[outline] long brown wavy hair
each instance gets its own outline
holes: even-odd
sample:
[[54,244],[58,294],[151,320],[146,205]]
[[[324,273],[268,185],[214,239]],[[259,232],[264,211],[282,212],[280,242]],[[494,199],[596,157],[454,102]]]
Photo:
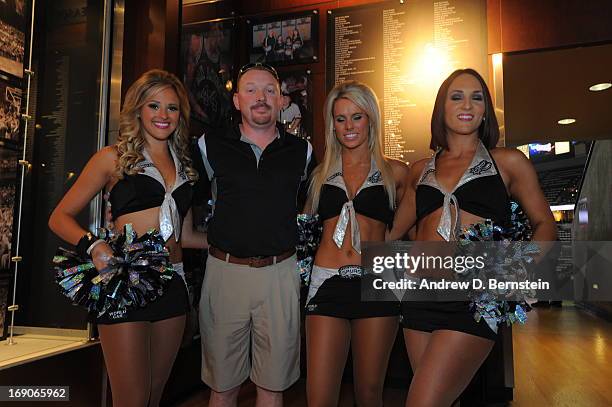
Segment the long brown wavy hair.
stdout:
[[188,126],[190,113],[189,99],[183,85],[176,76],[164,70],[156,69],[146,72],[131,85],[126,94],[120,115],[119,136],[116,145],[118,153],[118,160],[116,176],[120,179],[126,174],[133,175],[142,171],[134,166],[144,159],[143,151],[146,141],[142,125],[139,119],[141,109],[149,98],[166,88],[171,87],[178,95],[180,115],[177,127],[170,137],[169,142],[175,152],[180,163],[182,163],[184,172],[192,183],[198,179],[198,173],[194,168],[189,152],[190,139]]

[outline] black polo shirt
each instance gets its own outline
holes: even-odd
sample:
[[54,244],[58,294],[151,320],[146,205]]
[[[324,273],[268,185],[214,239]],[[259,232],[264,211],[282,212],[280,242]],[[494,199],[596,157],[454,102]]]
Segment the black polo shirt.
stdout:
[[296,216],[304,201],[297,196],[305,196],[304,192],[307,187],[307,178],[314,165],[312,158],[312,146],[307,141],[285,132],[282,126],[278,126],[278,136],[262,151],[241,134],[239,127],[235,125],[224,131],[204,135],[199,139],[198,144],[205,170],[200,176],[210,189],[213,202],[213,215],[208,226],[208,240],[209,244],[238,257],[266,256],[277,255],[295,248],[297,235]]

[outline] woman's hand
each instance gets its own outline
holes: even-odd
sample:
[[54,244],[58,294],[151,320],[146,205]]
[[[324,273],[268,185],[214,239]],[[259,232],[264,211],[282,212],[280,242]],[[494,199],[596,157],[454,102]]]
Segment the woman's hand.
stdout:
[[108,267],[108,263],[113,256],[114,255],[113,251],[109,245],[105,242],[101,242],[92,249],[90,254],[93,262],[97,270],[100,271]]

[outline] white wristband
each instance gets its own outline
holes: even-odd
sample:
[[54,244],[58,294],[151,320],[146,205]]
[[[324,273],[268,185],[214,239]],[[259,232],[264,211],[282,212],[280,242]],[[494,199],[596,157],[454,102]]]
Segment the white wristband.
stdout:
[[106,241],[102,239],[98,239],[89,246],[86,251],[87,255],[91,256],[91,251],[99,244],[104,242]]

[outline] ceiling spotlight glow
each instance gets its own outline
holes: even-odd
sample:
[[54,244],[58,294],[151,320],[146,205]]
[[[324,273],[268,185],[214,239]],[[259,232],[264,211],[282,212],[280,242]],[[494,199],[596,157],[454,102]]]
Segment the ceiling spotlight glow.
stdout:
[[589,90],[594,92],[601,91],[608,89],[611,87],[612,87],[612,83],[606,82],[604,83],[600,83],[593,85],[589,87]]
[[572,118],[566,118],[558,121],[558,124],[565,125],[567,125],[572,124],[576,122],[576,119]]

